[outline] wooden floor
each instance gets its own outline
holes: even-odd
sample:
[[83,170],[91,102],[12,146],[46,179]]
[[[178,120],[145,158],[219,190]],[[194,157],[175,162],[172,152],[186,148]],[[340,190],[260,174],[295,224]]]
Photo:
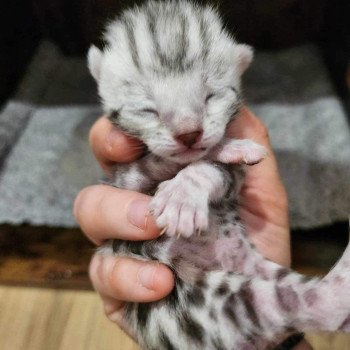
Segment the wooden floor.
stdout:
[[68,291],[48,289],[17,287],[0,287],[0,350],[7,350],[135,350],[139,348],[113,324],[107,320],[102,311],[102,305],[98,297],[94,292],[82,291]]

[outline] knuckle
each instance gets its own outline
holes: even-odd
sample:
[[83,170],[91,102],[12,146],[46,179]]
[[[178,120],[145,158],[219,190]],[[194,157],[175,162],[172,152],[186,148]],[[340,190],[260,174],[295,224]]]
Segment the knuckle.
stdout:
[[260,120],[257,118],[256,117],[255,124],[255,129],[257,134],[261,136],[260,137],[268,142],[269,142],[269,134],[267,126]]
[[89,135],[89,143],[95,157],[100,161],[107,162],[113,159],[113,148],[109,145],[107,136],[110,130],[110,126],[108,125],[105,117],[100,117],[95,123],[90,130]]
[[88,273],[89,273],[89,277],[95,289],[98,290],[100,289],[100,282],[101,272],[102,262],[102,258],[99,254],[95,254],[92,258],[90,263]]
[[94,149],[96,145],[97,141],[99,138],[99,129],[100,119],[98,119],[93,125],[90,130],[89,133],[89,140],[90,146]]
[[106,280],[110,288],[113,295],[117,298],[118,298],[122,297],[123,293],[123,285],[125,285],[124,281],[122,281],[123,277],[123,276],[130,275],[125,273],[125,263],[124,259],[118,257],[114,257],[111,265],[106,274]]
[[73,208],[73,214],[78,223],[81,224],[83,217],[82,213],[86,198],[87,194],[89,190],[88,188],[84,188],[79,192],[74,201]]
[[90,263],[89,270],[89,276],[95,289],[99,292],[102,292],[103,294],[112,295],[117,298],[121,296],[123,292],[121,286],[122,288],[121,278],[124,274],[123,269],[123,259],[109,255],[103,255],[97,252],[93,257]]
[[90,218],[90,214],[91,214],[89,209],[91,204],[96,201],[97,198],[101,197],[105,193],[96,185],[92,185],[81,190],[78,194],[75,200],[73,207],[73,212],[77,220],[80,225]]

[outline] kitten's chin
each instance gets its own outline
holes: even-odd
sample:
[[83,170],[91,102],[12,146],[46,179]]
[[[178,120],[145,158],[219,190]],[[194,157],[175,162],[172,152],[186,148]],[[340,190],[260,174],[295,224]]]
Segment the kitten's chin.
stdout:
[[186,164],[194,162],[199,160],[205,156],[208,152],[207,149],[187,149],[187,150],[180,152],[167,156],[167,160],[168,159],[176,163],[182,164]]

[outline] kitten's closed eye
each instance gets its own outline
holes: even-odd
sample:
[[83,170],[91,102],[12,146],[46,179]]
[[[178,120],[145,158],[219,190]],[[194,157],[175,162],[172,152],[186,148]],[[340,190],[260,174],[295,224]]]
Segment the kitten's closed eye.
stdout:
[[[213,93],[209,93],[206,97],[205,102],[207,105],[208,101],[217,96],[220,97],[221,94],[222,96],[222,92],[220,93],[216,93],[218,94]],[[229,91],[233,92],[237,97],[239,96],[238,93],[237,89],[231,86],[229,87]],[[226,91],[228,91],[227,88]]]
[[157,116],[159,115],[159,114],[157,110],[150,108],[145,108],[140,111],[143,113],[153,114]]
[[216,95],[213,93],[211,93],[207,95],[205,100],[205,104],[206,103]]
[[239,94],[237,89],[231,86],[230,88],[238,97]]

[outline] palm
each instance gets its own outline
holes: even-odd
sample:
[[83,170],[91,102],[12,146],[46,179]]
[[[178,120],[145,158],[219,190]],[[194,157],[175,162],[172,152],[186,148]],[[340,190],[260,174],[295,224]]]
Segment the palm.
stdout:
[[265,147],[269,151],[269,156],[259,164],[247,168],[245,183],[241,191],[241,216],[251,239],[261,253],[266,257],[282,265],[290,265],[290,250],[287,196],[283,185],[280,178],[276,160],[270,145],[267,129],[263,123],[246,107],[242,107],[239,116],[229,125],[228,132],[229,137],[241,139],[249,139]]
[[286,265],[290,265],[290,255],[289,232],[288,216],[287,197],[277,172],[271,172],[271,164],[262,164],[265,162],[270,163],[274,163],[273,155],[271,159],[266,159],[263,163],[249,168],[247,172],[246,180],[241,192],[242,207],[241,208],[241,215],[250,237],[261,253],[266,257],[280,264]]

